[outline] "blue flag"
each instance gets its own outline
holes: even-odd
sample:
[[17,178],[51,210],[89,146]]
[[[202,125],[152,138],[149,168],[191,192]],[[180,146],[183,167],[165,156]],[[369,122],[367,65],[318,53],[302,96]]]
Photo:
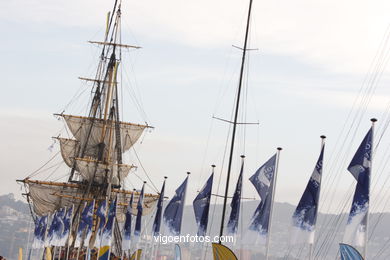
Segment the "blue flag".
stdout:
[[184,182],[176,189],[175,194],[165,209],[163,216],[164,222],[167,227],[169,233],[173,235],[180,235],[181,229],[181,225],[182,219],[185,200],[186,188],[187,188],[188,176],[187,176]]
[[365,246],[366,237],[367,221],[369,205],[369,197],[370,181],[373,139],[373,128],[371,128],[360,145],[349,166],[348,169],[357,181],[356,187],[353,199],[351,210],[349,215],[345,233],[344,236],[344,242],[358,246]]
[[341,260],[364,260],[360,253],[353,247],[349,245],[340,243],[340,252]]
[[254,173],[249,179],[255,187],[261,199],[261,200],[265,200],[266,196],[267,196],[271,181],[273,177],[274,171],[275,173],[276,158],[276,154],[273,156]]
[[107,206],[107,202],[108,201],[104,200],[99,204],[98,208],[96,212],[96,222],[97,220],[96,234],[94,246],[97,248],[100,248],[101,244],[102,235],[106,222]]
[[132,215],[132,209],[133,205],[134,193],[132,193],[131,196],[128,206],[126,210],[125,218],[125,222],[123,230],[122,249],[123,250],[130,250],[131,248],[130,241],[131,243],[131,235]]
[[107,246],[111,246],[112,237],[114,224],[115,219],[116,215],[117,203],[117,199],[115,199],[115,200],[111,202],[108,213],[107,220],[102,233],[101,238],[101,242],[100,246],[103,247]]
[[237,231],[238,223],[240,212],[241,197],[242,189],[242,182],[244,162],[242,162],[240,173],[236,186],[234,194],[230,205],[231,209],[231,210],[227,226],[227,232],[230,234],[235,234]]
[[60,208],[54,213],[53,217],[52,222],[48,231],[48,236],[47,238],[49,247],[50,246],[59,246],[64,227],[63,219],[64,219],[65,212],[65,208]]
[[95,202],[94,200],[88,204],[86,203],[81,215],[77,232],[75,242],[75,247],[79,247],[81,246],[83,241],[84,241],[84,246],[89,246],[88,244],[92,234],[93,218],[93,211]]
[[276,165],[276,159],[277,155],[276,154],[268,160],[264,165],[262,165],[250,179],[259,193],[261,200],[253,215],[249,228],[250,231],[256,232],[256,237],[260,237],[260,242],[264,242],[268,235],[269,226],[272,207],[272,203],[274,184]]
[[322,174],[322,170],[324,150],[324,146],[323,144],[317,163],[303,194],[293,215],[292,220],[293,226],[292,235],[291,239],[292,243],[305,243],[314,244],[314,232],[317,218],[318,206],[320,191]]
[[71,207],[67,208],[66,213],[65,213],[62,221],[63,223],[63,231],[59,240],[59,242],[57,246],[65,246],[67,242],[69,236],[72,223],[72,222],[74,206],[73,204]]
[[114,226],[116,214],[117,204],[117,200],[115,197],[115,201],[111,201],[107,217],[107,220],[102,233],[100,247],[98,253],[98,259],[101,260],[109,260],[110,258],[111,247],[111,243],[113,235]]
[[195,215],[196,222],[198,226],[197,236],[204,236],[206,233],[207,229],[209,212],[211,195],[212,192],[213,178],[214,173],[212,173],[206,183],[196,197],[193,202],[193,206]]
[[154,236],[158,236],[160,234],[161,222],[163,205],[165,189],[165,181],[164,181],[160,194],[159,199],[157,205],[157,209],[156,214],[153,225],[153,234]]
[[138,237],[140,237],[141,233],[142,223],[143,205],[144,195],[144,190],[145,184],[143,184],[138,200],[137,205],[137,213],[135,226],[134,235]]
[[43,248],[45,244],[46,233],[48,222],[48,217],[47,215],[45,216],[37,217],[35,222],[34,237],[32,248],[37,248],[35,249],[42,248]]

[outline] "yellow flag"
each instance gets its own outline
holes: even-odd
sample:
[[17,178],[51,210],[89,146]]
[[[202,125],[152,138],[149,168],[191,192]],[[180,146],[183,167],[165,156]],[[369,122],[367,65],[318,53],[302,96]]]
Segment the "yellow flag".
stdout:
[[131,260],[141,260],[142,249],[139,249],[135,252],[134,252],[130,259]]
[[22,260],[23,258],[23,249],[21,248],[19,248],[19,251],[18,260]]
[[52,260],[51,248],[50,247],[46,247],[46,260]]
[[238,260],[235,254],[227,247],[221,244],[216,243],[212,243],[213,252],[214,260]]

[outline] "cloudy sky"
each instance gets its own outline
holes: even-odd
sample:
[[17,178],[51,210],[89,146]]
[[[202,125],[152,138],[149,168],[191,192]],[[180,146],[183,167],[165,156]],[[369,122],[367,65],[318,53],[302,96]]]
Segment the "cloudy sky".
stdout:
[[[238,155],[243,153],[247,156],[245,173],[247,178],[281,146],[284,150],[281,155],[276,200],[296,204],[301,195],[319,154],[321,133],[327,135],[323,192],[327,193],[322,211],[326,211],[334,195],[344,198],[350,196],[353,178],[345,169],[361,139],[370,126],[369,118],[376,117],[384,123],[388,114],[390,72],[385,60],[374,59],[388,57],[388,43],[390,2],[383,0],[259,1],[255,0],[251,25],[250,48],[257,49],[249,53],[244,103],[246,122],[260,122],[246,127],[245,133],[240,129],[232,178],[234,186],[238,176],[239,162]],[[174,190],[184,178],[187,171],[192,171],[187,201],[189,203],[210,173],[210,164],[217,164],[217,175],[226,174],[226,167],[222,168],[223,157],[229,126],[223,122],[212,120],[212,116],[230,119],[240,63],[240,51],[231,45],[242,46],[248,3],[236,0],[192,1],[172,0],[152,1],[123,1],[123,42],[142,46],[142,49],[125,52],[121,80],[124,86],[124,119],[141,123],[145,121],[156,127],[135,147],[142,163],[156,185],[160,187],[164,175],[168,175],[168,196],[172,196]],[[14,0],[0,2],[1,61],[0,130],[3,140],[0,147],[2,180],[0,193],[19,192],[15,179],[24,178],[54,155],[48,148],[53,142],[50,137],[65,133],[62,122],[55,119],[51,113],[61,112],[85,114],[89,93],[88,84],[78,81],[77,76],[93,77],[100,49],[85,42],[89,40],[101,40],[104,31],[106,12],[112,8],[112,1],[94,0],[76,1]],[[376,71],[375,89],[364,113],[360,113],[359,89],[371,86],[366,76],[373,64],[382,65]],[[385,132],[378,151],[378,173],[387,157],[386,149],[390,141]],[[255,197],[255,190],[247,180],[244,187],[244,197]],[[361,123],[352,125],[350,114],[362,116]],[[374,184],[386,179],[386,169],[383,174],[374,176]],[[50,177],[67,175],[67,168],[61,168]],[[142,182],[134,177],[127,185],[138,187]],[[133,154],[128,154],[127,161],[140,165]],[[379,193],[376,206],[379,210],[383,205],[378,202],[386,193]],[[50,170],[36,177],[44,179],[51,174]],[[145,175],[140,168],[136,175],[145,180]],[[350,126],[356,134],[345,137]],[[136,108],[135,99],[142,104],[142,109]],[[223,180],[219,192],[215,184],[215,193],[222,193]],[[76,94],[77,100],[66,106]]]

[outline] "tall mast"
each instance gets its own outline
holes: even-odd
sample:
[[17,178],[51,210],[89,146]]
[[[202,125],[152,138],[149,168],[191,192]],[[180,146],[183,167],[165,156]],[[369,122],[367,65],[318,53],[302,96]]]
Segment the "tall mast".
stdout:
[[249,32],[250,19],[253,0],[249,0],[249,7],[247,19],[246,30],[243,50],[241,66],[239,82],[238,88],[237,95],[233,125],[232,137],[231,142],[229,160],[227,174],[226,185],[225,190],[223,207],[221,223],[220,232],[220,237],[222,237],[223,233],[225,218],[226,209],[228,193],[229,185],[233,156],[236,132],[240,101],[241,90],[242,88],[243,77],[245,62],[247,48],[247,44]]

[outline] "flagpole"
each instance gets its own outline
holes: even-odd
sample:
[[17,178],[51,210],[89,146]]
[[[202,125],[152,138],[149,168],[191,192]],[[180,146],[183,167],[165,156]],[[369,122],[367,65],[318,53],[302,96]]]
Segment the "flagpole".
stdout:
[[277,159],[276,163],[275,172],[273,179],[273,182],[271,202],[270,216],[268,232],[266,243],[266,260],[268,260],[269,248],[271,231],[272,223],[272,217],[274,202],[275,192],[276,186],[277,176],[279,165],[279,163],[280,153],[282,149],[283,148],[279,147],[277,149]]
[[[372,123],[372,129],[371,150],[371,164],[369,168],[369,177],[370,175],[369,182],[369,193],[370,195],[371,177],[372,170],[373,154],[374,134],[374,130],[375,122],[377,122],[377,119],[375,118],[371,118],[370,120]],[[364,251],[363,256],[364,254],[364,259],[367,259],[367,255],[368,255],[367,251],[368,237],[369,216],[369,203],[368,205],[366,222],[366,226],[365,239]]]
[[[320,182],[319,189],[318,204],[316,208],[315,219],[315,224],[317,219],[318,213],[319,203],[320,197],[321,191],[320,193],[321,187],[321,180]],[[313,238],[313,243],[310,243],[309,246],[309,260],[313,259],[312,258],[313,252],[314,240],[314,236]],[[323,148],[325,144],[326,135],[322,135],[320,136],[321,140],[321,152]],[[321,173],[320,177],[322,180],[323,170],[323,166],[321,166]],[[315,228],[314,231],[312,232],[315,232]],[[323,160],[322,161],[323,163]]]

